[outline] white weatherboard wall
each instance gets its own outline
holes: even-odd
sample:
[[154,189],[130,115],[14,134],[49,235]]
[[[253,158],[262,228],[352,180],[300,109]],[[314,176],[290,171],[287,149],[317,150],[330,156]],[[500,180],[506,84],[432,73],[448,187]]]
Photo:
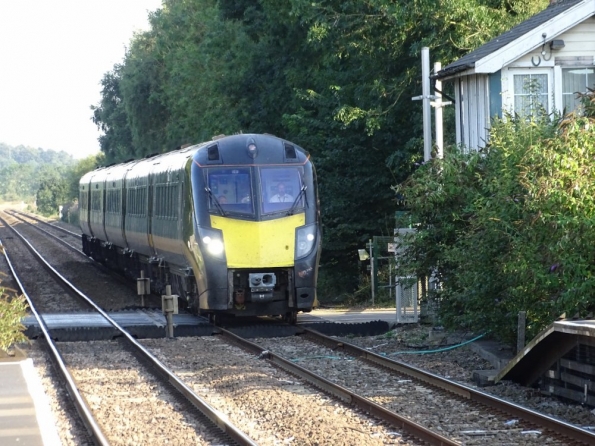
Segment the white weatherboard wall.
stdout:
[[483,74],[474,74],[460,77],[455,80],[455,96],[459,99],[455,105],[457,134],[456,135],[457,144],[462,144],[466,147],[471,148],[476,148],[483,147],[487,140],[490,123],[489,108],[489,93],[488,76]]
[[[510,112],[513,108],[513,74],[518,73],[546,73],[548,77],[548,91],[550,92],[549,111],[562,111],[562,68],[575,66],[580,67],[589,67],[594,65],[595,55],[595,18],[592,17],[558,36],[552,37],[546,37],[546,57],[550,60],[545,60],[541,54],[541,47],[515,60],[502,70],[502,109]],[[550,51],[548,42],[554,39],[564,41],[565,47],[559,50]]]
[[[518,74],[547,74],[548,90],[548,112],[561,111],[563,107],[562,84],[562,69],[572,67],[595,67],[595,16],[583,18],[595,13],[595,0],[588,0],[554,18],[502,48],[476,62],[475,67],[454,78],[456,121],[456,142],[473,151],[485,146],[487,142],[491,120],[490,110],[493,115],[498,110],[504,113],[513,111],[514,106],[514,91],[513,75]],[[549,45],[552,40],[563,40],[565,45],[562,49],[551,51]],[[490,105],[490,98],[502,103]],[[543,33],[545,33],[545,48],[542,47],[543,42]],[[542,48],[546,51],[545,59],[541,53]],[[515,58],[510,56],[515,53],[520,56]]]

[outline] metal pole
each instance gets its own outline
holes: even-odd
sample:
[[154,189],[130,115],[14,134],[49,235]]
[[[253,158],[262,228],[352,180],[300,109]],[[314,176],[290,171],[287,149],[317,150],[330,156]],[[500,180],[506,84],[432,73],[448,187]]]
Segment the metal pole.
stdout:
[[396,321],[397,323],[401,323],[402,311],[401,313],[402,301],[402,283],[397,280],[395,280],[395,293],[396,303],[395,301],[396,309]]
[[430,75],[430,64],[429,47],[422,47],[422,88],[423,122],[424,144],[424,161],[430,160],[432,143],[431,120]]
[[375,302],[375,283],[374,252],[373,248],[372,239],[369,239],[370,251],[370,259],[371,281],[371,288],[372,306],[374,306]]
[[174,338],[173,325],[173,320],[174,306],[173,301],[174,297],[171,294],[171,285],[166,285],[166,294],[167,295],[163,296],[164,302],[164,310],[166,317],[166,332],[168,338]]
[[141,306],[144,307],[145,303],[144,296],[150,292],[149,279],[145,278],[144,271],[145,270],[141,270],[140,273],[140,278],[137,279],[137,294],[141,296]]
[[389,298],[392,302],[392,264],[389,258]]
[[[442,96],[441,92],[442,90],[442,86],[441,81],[437,80],[435,82],[435,90],[434,94],[435,98],[435,130],[437,153],[438,158],[443,158],[443,111]],[[438,73],[441,69],[441,63],[437,61],[434,65],[434,73]]]

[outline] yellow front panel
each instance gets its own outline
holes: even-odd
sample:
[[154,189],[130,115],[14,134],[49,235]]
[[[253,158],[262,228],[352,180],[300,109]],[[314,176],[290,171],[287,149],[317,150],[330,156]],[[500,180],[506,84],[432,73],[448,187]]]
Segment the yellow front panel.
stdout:
[[286,267],[294,265],[295,228],[305,224],[305,213],[267,221],[257,222],[240,220],[217,216],[211,216],[211,224],[213,228],[222,229],[228,268]]

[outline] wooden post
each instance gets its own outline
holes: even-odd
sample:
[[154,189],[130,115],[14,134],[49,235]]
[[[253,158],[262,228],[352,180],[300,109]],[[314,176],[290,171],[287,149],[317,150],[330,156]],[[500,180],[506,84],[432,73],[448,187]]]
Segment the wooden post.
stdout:
[[523,350],[525,345],[526,327],[526,311],[520,311],[518,314],[517,342],[517,353]]

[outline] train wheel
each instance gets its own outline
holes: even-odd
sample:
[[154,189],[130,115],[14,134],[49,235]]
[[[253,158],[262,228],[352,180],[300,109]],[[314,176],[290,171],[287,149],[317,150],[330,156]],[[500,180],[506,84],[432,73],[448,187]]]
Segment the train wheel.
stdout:
[[285,322],[291,325],[295,325],[297,322],[297,311],[290,311],[285,314],[284,319]]

